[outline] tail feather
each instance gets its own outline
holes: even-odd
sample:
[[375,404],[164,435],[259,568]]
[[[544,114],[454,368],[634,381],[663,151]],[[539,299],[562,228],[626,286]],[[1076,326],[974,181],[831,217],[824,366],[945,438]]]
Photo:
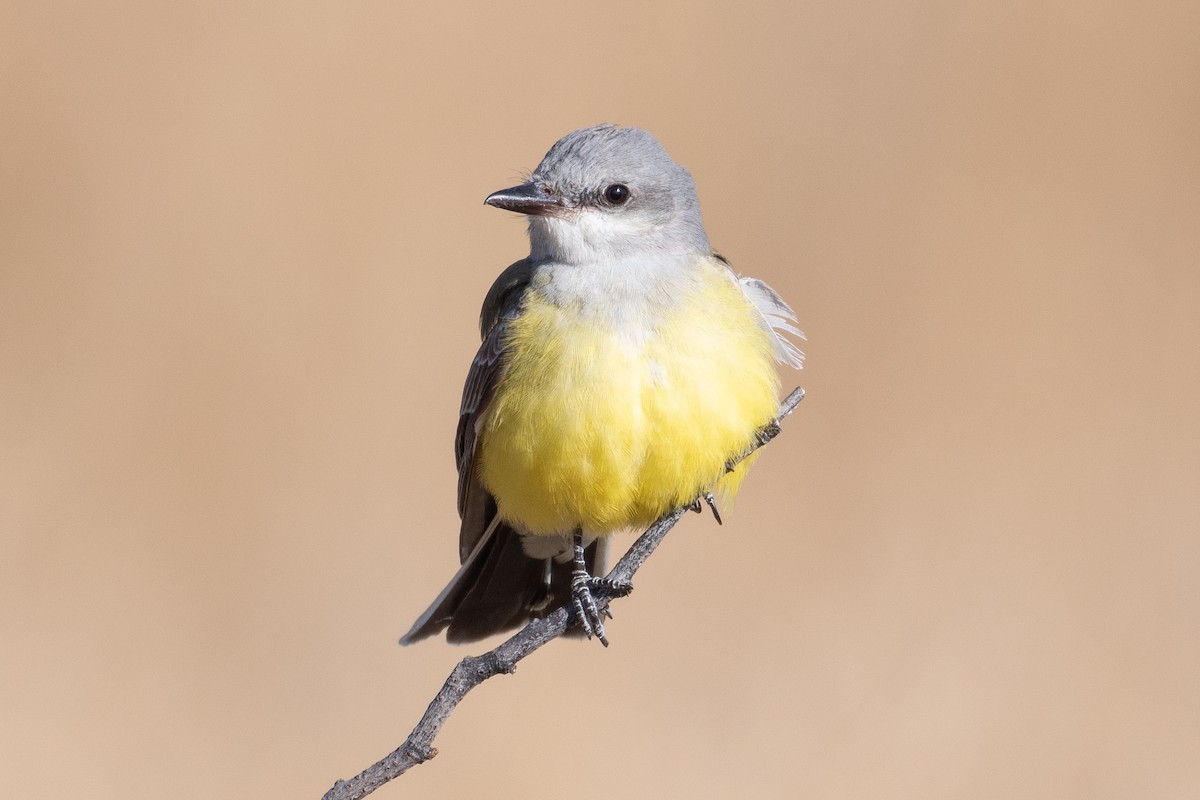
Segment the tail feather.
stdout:
[[543,561],[530,558],[522,551],[519,535],[506,526],[502,526],[492,538],[491,546],[480,571],[454,611],[447,630],[447,640],[456,643],[471,642],[517,626],[532,617],[531,611],[538,603],[539,597],[545,594]]
[[[446,587],[399,642],[406,645],[447,630],[447,640],[453,643],[471,642],[515,628],[533,619],[545,616],[570,601],[572,562],[528,557],[521,546],[521,535],[504,523],[495,520]],[[592,575],[603,569],[608,539],[597,539],[585,550],[585,560]],[[546,580],[546,563],[550,565],[548,584]]]

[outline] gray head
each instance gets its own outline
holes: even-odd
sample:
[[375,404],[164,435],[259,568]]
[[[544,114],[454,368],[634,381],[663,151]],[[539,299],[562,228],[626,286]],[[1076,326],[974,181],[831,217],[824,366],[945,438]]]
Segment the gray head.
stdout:
[[682,257],[711,251],[703,226],[695,187],[689,172],[674,162],[652,135],[640,129],[598,124],[566,135],[549,150],[527,183],[491,194],[485,203],[529,215],[533,258],[575,263],[617,259],[653,250]]

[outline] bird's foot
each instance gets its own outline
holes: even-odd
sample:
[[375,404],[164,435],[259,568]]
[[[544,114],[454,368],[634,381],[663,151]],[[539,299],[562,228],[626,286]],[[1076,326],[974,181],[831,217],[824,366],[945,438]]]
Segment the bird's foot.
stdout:
[[587,638],[597,637],[604,646],[608,647],[608,641],[605,634],[602,615],[598,608],[592,586],[595,579],[584,569],[576,568],[572,573],[571,588],[574,617],[577,624],[581,625]]
[[715,498],[712,492],[709,491],[693,500],[687,507],[690,511],[697,513],[701,513],[703,509],[703,504],[706,504],[711,511],[718,525],[724,524],[717,507]]
[[[702,497],[710,509],[717,524],[721,525],[723,524],[722,519],[718,510],[713,493],[709,491]],[[696,502],[699,503],[699,497]]]
[[631,582],[594,577],[588,571],[584,554],[585,550],[581,535],[578,531],[575,535],[574,564],[571,580],[572,607],[574,612],[574,621],[582,627],[587,638],[597,637],[606,648],[609,644],[604,629],[603,620],[606,615],[610,620],[612,616],[606,605],[602,611],[597,602],[598,598],[607,600],[628,595],[633,589]]
[[781,431],[780,423],[776,420],[768,423],[760,428],[755,432],[753,445],[741,455],[730,459],[725,464],[726,473],[731,472],[752,453],[774,439]]
[[596,601],[600,599],[612,599],[626,596],[634,589],[631,582],[592,577],[585,569],[576,568],[572,573],[571,589],[574,618],[583,628],[586,636],[590,639],[594,636],[605,646],[609,644],[605,633],[603,621],[604,617],[612,619],[612,613],[606,605],[602,610]]

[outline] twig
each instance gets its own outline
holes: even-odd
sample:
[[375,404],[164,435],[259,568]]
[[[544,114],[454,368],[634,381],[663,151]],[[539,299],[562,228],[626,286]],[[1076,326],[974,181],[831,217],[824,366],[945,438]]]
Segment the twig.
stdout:
[[[481,655],[464,658],[454,669],[410,735],[400,747],[350,780],[340,780],[323,796],[323,800],[359,800],[412,767],[432,758],[438,753],[432,743],[453,710],[471,689],[494,675],[512,673],[519,661],[567,630],[570,619],[567,607],[562,607],[545,617],[531,621],[517,633],[494,649]],[[688,509],[690,504],[664,515],[639,537],[606,577],[618,583],[629,581]],[[785,398],[775,421],[760,429],[753,445],[744,454],[728,463],[731,469],[779,434],[781,421],[791,413],[804,397],[804,391],[798,388]],[[610,598],[597,597],[597,606],[601,613],[609,606]]]

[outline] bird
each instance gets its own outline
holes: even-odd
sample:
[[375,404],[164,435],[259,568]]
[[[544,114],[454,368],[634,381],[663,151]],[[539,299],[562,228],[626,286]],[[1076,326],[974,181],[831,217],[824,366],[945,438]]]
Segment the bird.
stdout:
[[603,123],[571,132],[554,144],[525,183],[490,194],[484,203],[527,217],[530,254],[501,271],[484,298],[479,322],[482,342],[465,379],[455,442],[458,488],[460,569],[400,642],[410,644],[445,630],[448,642],[464,644],[506,631],[570,603],[575,631],[609,644],[595,598],[620,595],[632,588],[601,579],[613,534],[644,528],[664,514],[704,498],[717,516],[714,494],[732,498],[754,457],[736,463],[779,410],[779,364],[801,369],[804,356],[794,340],[804,338],[791,307],[764,282],[740,275],[709,243],[693,178],[650,133],[638,128]]

